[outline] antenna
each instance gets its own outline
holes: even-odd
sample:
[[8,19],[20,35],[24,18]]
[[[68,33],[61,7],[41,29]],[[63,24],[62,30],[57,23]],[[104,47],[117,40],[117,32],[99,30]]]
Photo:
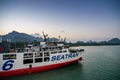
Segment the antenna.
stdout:
[[61,37],[59,34],[59,42]]

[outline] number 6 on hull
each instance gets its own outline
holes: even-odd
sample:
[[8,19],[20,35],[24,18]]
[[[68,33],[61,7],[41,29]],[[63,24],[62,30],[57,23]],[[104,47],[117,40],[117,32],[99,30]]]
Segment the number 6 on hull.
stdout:
[[14,61],[13,60],[9,60],[5,62],[2,67],[2,70],[10,70],[13,66]]

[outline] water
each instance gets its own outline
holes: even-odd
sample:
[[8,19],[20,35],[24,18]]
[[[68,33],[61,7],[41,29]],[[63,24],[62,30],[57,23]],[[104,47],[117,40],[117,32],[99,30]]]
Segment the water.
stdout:
[[[120,80],[120,46],[88,46],[84,47],[81,47],[85,49],[84,56],[84,60],[80,63],[73,64],[71,65],[56,69],[44,72],[37,73],[24,75],[20,76],[9,77],[2,79],[5,80]],[[2,80],[1,78],[0,80]]]

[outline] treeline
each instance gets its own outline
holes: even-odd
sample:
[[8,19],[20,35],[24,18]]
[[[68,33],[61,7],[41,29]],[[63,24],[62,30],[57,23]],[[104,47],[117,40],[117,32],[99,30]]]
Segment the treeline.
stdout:
[[109,45],[120,45],[120,43],[114,43],[102,42],[103,43],[99,42],[95,42],[91,43],[85,42],[78,42],[74,43],[70,42],[65,44],[68,44],[66,45],[73,46],[96,46]]
[[67,42],[68,45],[73,46],[95,46],[108,45],[120,45],[120,39],[118,38],[113,38],[107,41],[102,41],[98,42],[94,41],[91,40],[86,42],[82,41],[78,41],[74,43],[69,42],[68,44]]

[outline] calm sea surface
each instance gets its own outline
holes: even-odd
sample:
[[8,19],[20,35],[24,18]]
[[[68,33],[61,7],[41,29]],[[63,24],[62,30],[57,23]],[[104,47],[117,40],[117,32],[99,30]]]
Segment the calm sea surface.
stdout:
[[[4,80],[120,80],[120,46],[88,46],[84,47],[80,47],[85,49],[84,55],[82,56],[84,56],[84,60],[80,63],[73,64],[68,66],[52,70],[44,72],[37,73],[24,75],[20,76],[17,76],[4,78]],[[1,78],[0,80],[2,80]]]

